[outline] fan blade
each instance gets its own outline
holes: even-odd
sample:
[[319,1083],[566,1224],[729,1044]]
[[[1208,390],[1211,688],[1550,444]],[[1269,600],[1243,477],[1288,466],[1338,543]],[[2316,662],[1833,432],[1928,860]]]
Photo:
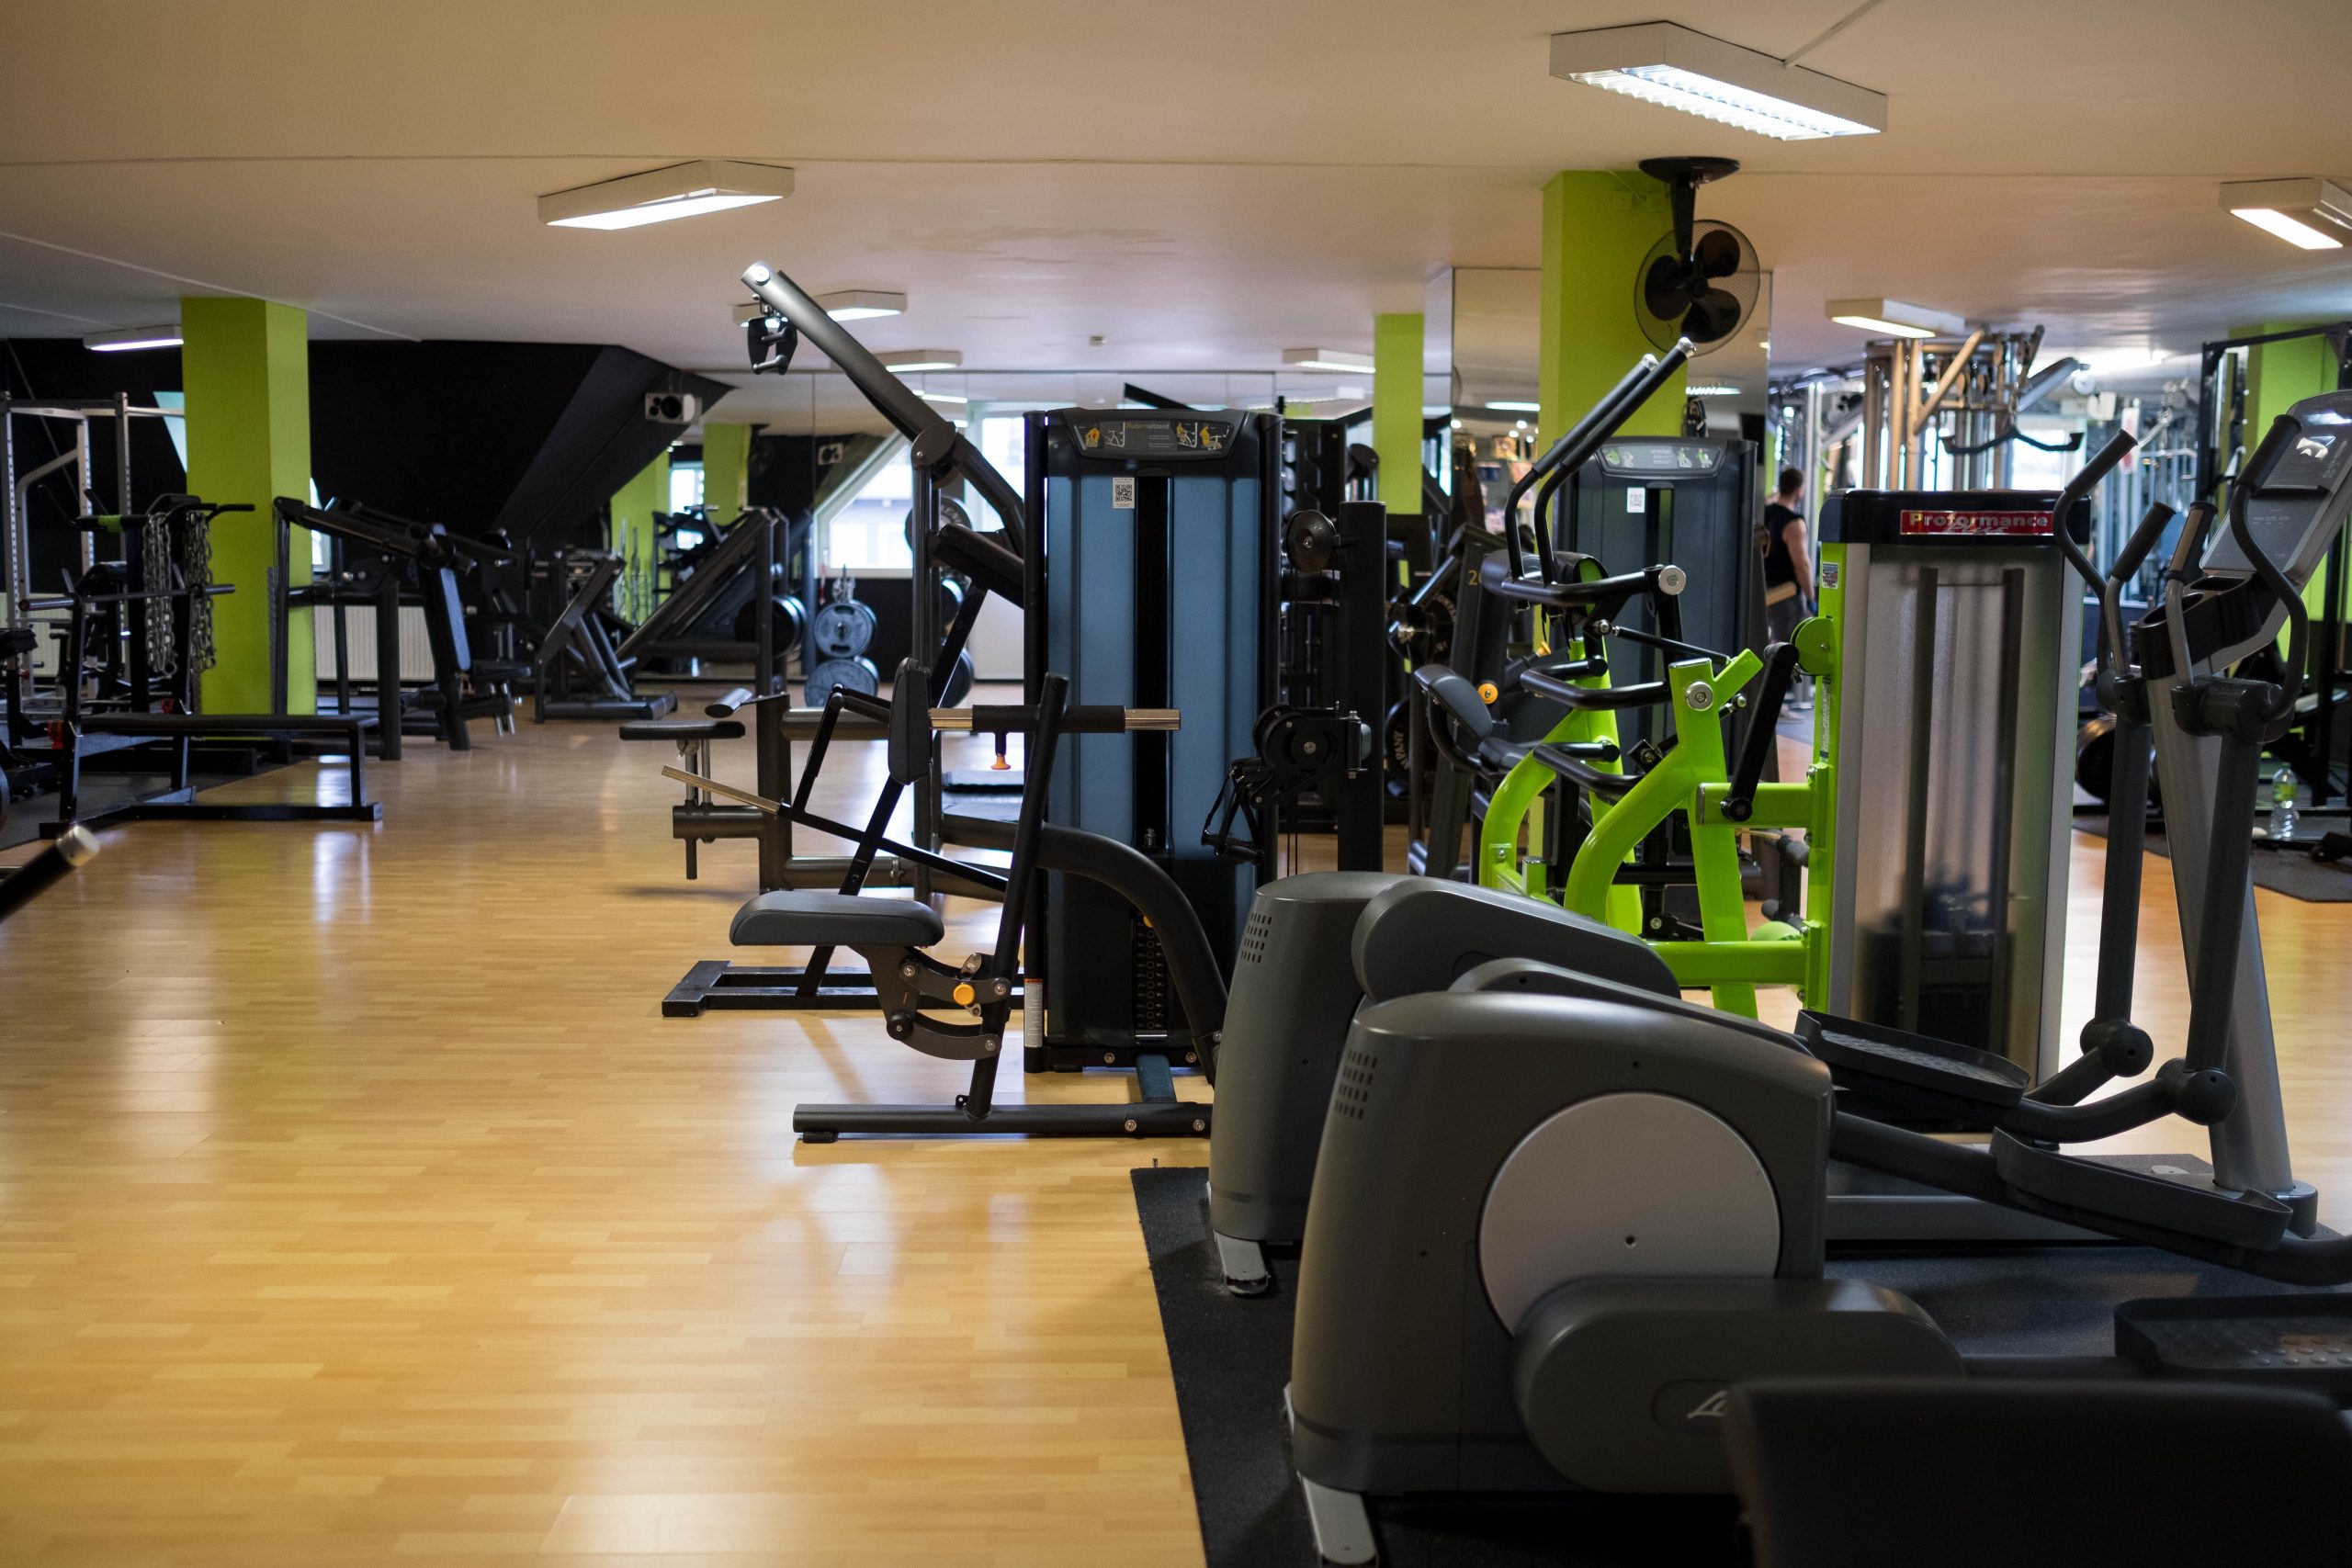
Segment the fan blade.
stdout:
[[1742,247],[1737,237],[1727,230],[1714,229],[1701,237],[1691,258],[1698,276],[1708,278],[1723,277],[1740,270]]
[[1692,300],[1692,280],[1688,264],[1682,257],[1669,254],[1658,257],[1651,263],[1644,276],[1642,296],[1645,308],[1656,318],[1670,321],[1689,308]]
[[1696,295],[1683,321],[1683,333],[1694,343],[1702,344],[1718,341],[1736,331],[1743,314],[1741,301],[1728,291],[1710,287]]

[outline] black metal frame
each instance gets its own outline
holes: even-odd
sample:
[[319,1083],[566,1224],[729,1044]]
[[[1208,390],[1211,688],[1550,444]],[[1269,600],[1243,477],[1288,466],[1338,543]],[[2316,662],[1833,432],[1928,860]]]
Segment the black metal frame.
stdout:
[[[502,684],[481,680],[475,668],[456,576],[458,564],[504,558],[500,547],[457,537],[439,524],[420,524],[353,502],[315,508],[294,497],[277,497],[272,509],[276,531],[273,623],[279,629],[273,650],[272,703],[275,713],[288,710],[290,678],[285,644],[292,609],[306,606],[333,612],[337,656],[335,714],[355,715],[343,608],[359,604],[375,610],[377,657],[375,731],[380,757],[398,761],[413,711],[421,710],[424,722],[419,728],[458,751],[471,749],[469,717],[489,717],[504,725],[512,713],[513,696]],[[401,687],[399,613],[405,579],[423,611],[435,672],[431,693],[412,698]],[[294,583],[291,535],[297,526],[334,540],[338,570],[327,580]],[[346,545],[383,558],[388,569],[369,574],[345,573],[340,560]]]
[[[67,610],[69,615],[62,669],[63,706],[56,728],[61,740],[52,756],[59,795],[59,819],[42,826],[43,837],[58,839],[77,826],[91,829],[152,820],[211,821],[380,821],[381,805],[367,800],[365,765],[367,735],[378,725],[374,715],[209,714],[198,711],[198,672],[195,668],[197,603],[233,592],[229,586],[188,583],[174,568],[163,588],[93,593],[83,580],[66,598],[31,601],[28,612]],[[323,736],[340,737],[348,753],[352,799],[346,804],[198,802],[191,778],[194,742]],[[79,678],[94,623],[107,619],[110,635],[119,636],[115,618],[161,598],[170,604],[174,669],[159,680],[148,666],[144,636],[135,627],[129,637],[132,696],[144,712],[85,713]],[[79,807],[82,763],[96,755],[151,743],[171,746],[168,786],[87,814]],[[253,511],[251,505],[211,505],[181,494],[158,499],[175,559],[186,530],[209,527],[215,515]],[[142,581],[154,576],[146,566],[142,539]]]

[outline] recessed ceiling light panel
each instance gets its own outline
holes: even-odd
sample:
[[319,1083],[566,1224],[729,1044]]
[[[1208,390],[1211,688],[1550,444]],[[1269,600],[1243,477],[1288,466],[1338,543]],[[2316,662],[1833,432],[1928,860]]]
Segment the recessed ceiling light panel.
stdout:
[[119,352],[177,346],[184,342],[181,327],[175,324],[147,327],[114,329],[86,335],[83,340],[85,347],[96,352]]
[[913,349],[882,353],[876,355],[881,364],[899,375],[933,371],[955,370],[962,366],[961,351],[928,349]]
[[1865,331],[1914,339],[1963,335],[1967,322],[1959,316],[1893,299],[1874,299],[1830,300],[1825,310],[1829,320]]
[[2221,206],[2239,218],[2303,250],[2342,249],[2352,231],[2352,197],[2331,181],[2319,178],[2223,183],[2221,187]]
[[907,309],[907,296],[901,292],[857,288],[835,291],[816,296],[817,303],[836,321],[848,321],[902,314]]
[[1591,85],[1772,138],[1804,140],[1877,133],[1885,129],[1885,96],[1669,22],[1649,23],[1552,35],[1551,74]]
[[792,193],[795,174],[791,168],[718,159],[693,161],[542,196],[537,204],[541,221],[551,226],[609,230],[628,229],[778,199]]
[[1283,363],[1287,367],[1350,374],[1372,374],[1375,368],[1372,358],[1367,355],[1309,347],[1284,349]]

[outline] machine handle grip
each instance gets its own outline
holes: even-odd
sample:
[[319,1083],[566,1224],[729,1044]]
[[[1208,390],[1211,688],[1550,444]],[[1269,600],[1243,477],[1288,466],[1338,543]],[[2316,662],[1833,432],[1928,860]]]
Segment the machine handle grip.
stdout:
[[2265,706],[2266,715],[2274,724],[2290,715],[2301,688],[2311,618],[2301,596],[2280,566],[2260,548],[2252,534],[2246,514],[2249,499],[2268,479],[2292,449],[2302,430],[2302,423],[2288,413],[2276,419],[2229,496],[2229,523],[2232,537],[2265,582],[2281,601],[2289,615],[2290,639],[2282,680],[2275,699]]
[[2123,585],[2132,578],[2176,512],[2161,500],[2151,503],[2142,521],[2113,562],[2099,591],[2099,604],[2106,647],[2104,663],[2109,672],[2120,677],[2127,664],[2120,614],[2120,597]]
[[2070,564],[2094,593],[2104,593],[2105,581],[2086,553],[2074,538],[2067,520],[2071,513],[2138,444],[2136,438],[2125,431],[2120,431],[2069,479],[2052,508],[2052,532]]
[[1608,418],[1620,401],[1629,398],[1657,363],[1657,356],[1645,354],[1578,422],[1558,438],[1513,485],[1503,508],[1504,532],[1509,544],[1513,576],[1525,576],[1517,534],[1517,508],[1530,487],[1549,478],[1570,450],[1594,424]]
[[[1173,708],[1125,708],[1114,705],[1067,705],[1058,725],[1062,733],[1170,732],[1181,728],[1181,710]],[[1030,733],[1036,722],[1036,709],[1025,705],[930,709],[929,721],[933,729],[950,732]]]

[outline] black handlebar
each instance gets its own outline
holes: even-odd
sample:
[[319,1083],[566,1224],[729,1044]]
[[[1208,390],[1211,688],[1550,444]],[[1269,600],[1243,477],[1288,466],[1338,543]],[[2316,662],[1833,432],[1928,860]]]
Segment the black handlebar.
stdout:
[[2104,666],[2111,674],[2120,677],[2128,665],[2121,626],[2120,597],[2123,585],[2130,581],[2176,513],[2165,502],[2152,502],[2137,528],[2114,560],[2098,592],[2099,611],[2105,636]]
[[[1570,429],[1553,444],[1511,489],[1504,509],[1504,527],[1513,577],[1525,577],[1524,562],[1518,537],[1517,507],[1530,487],[1555,474],[1572,475],[1601,443],[1609,438],[1690,358],[1694,347],[1687,338],[1680,340],[1662,357],[1646,355]],[[1551,572],[1549,540],[1539,533],[1539,547],[1545,558],[1538,566],[1548,581]]]
[[2052,532],[2070,564],[2094,593],[2102,593],[2106,585],[2101,574],[2079,543],[2074,539],[2069,525],[2069,514],[2138,444],[2136,438],[2128,432],[2120,431],[2066,482],[2052,509]]
[[2274,724],[2290,715],[2301,692],[2311,617],[2301,597],[2281,567],[2259,547],[2253,536],[2246,514],[2250,496],[2267,482],[2279,463],[2290,453],[2302,430],[2301,423],[2290,414],[2282,414],[2274,422],[2232,490],[2228,507],[2231,536],[2265,583],[2281,600],[2290,620],[2290,642],[2281,682],[2273,700],[2264,705],[2265,716]]

